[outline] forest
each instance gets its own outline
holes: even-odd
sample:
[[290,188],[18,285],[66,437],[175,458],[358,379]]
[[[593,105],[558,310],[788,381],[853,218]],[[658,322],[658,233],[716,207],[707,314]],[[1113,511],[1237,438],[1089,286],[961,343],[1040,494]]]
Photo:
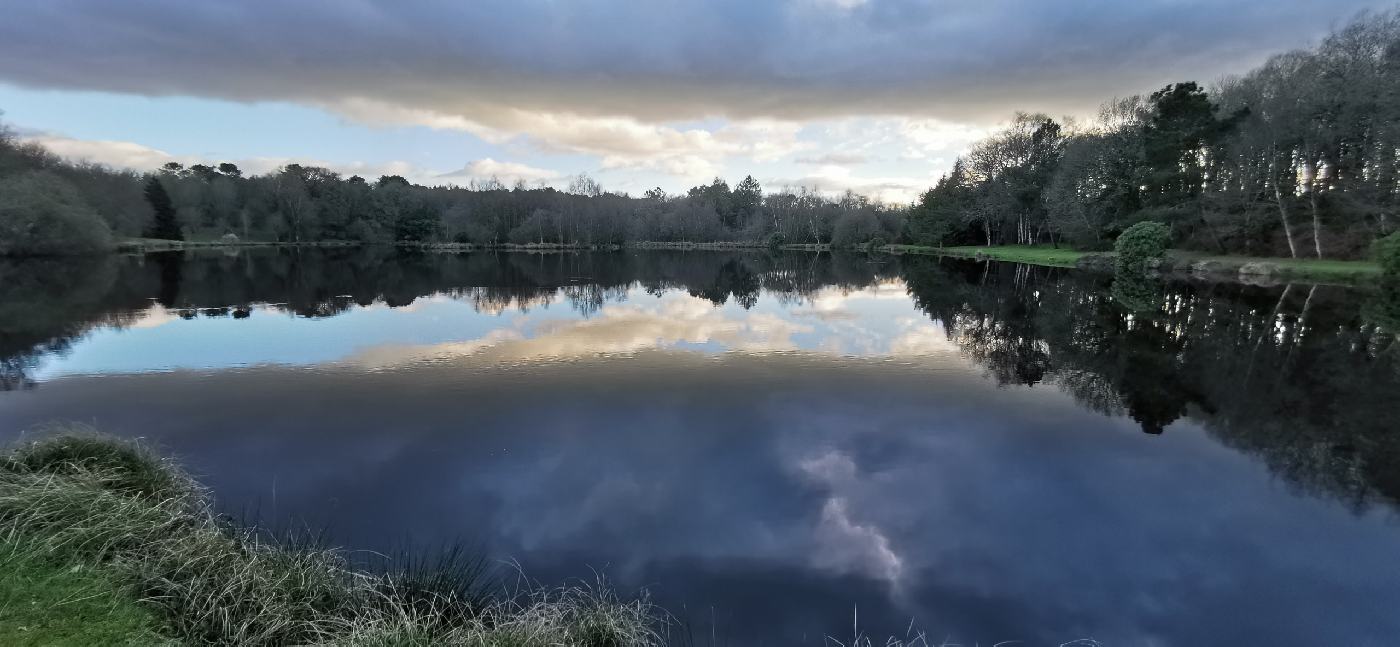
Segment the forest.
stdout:
[[1151,94],[1109,101],[1092,122],[1058,121],[1042,114],[1018,114],[1008,128],[974,145],[910,211],[909,237],[929,245],[1051,244],[1105,250],[1125,228],[1143,220],[1168,224],[1176,247],[1254,256],[1356,258],[1364,255],[1371,241],[1397,230],[1397,205],[1400,199],[1400,19],[1394,11],[1365,15],[1329,36],[1315,49],[1279,54],[1248,74],[1223,80],[1209,89],[1192,82],[1172,84]]
[[765,193],[757,181],[748,176],[732,188],[720,178],[680,195],[668,195],[658,187],[638,197],[608,191],[584,173],[574,178],[565,190],[517,184],[508,188],[494,178],[467,186],[417,186],[400,176],[344,177],[326,168],[289,164],[268,175],[247,176],[233,163],[185,166],[172,162],[146,175],[62,160],[36,144],[23,142],[9,130],[0,132],[0,252],[40,254],[108,248],[114,239],[139,237],[214,241],[231,236],[243,241],[311,242],[318,241],[458,243],[485,246],[537,244],[595,247],[637,242],[696,242],[821,243],[845,246],[897,239],[905,222],[903,209],[886,206],[850,192],[834,198],[804,189]]
[[1005,128],[971,147],[941,180],[912,205],[884,205],[849,191],[837,197],[803,189],[768,192],[750,175],[732,186],[722,178],[673,196],[658,188],[639,196],[610,192],[584,173],[562,190],[487,180],[468,186],[416,186],[401,176],[345,177],[325,168],[291,164],[265,175],[245,175],[234,163],[169,165],[144,173],[66,161],[0,125],[0,255],[81,253],[111,248],[114,241],[138,237],[195,240],[459,243],[483,246],[537,244],[594,247],[643,242],[740,242],[753,245],[812,244],[851,247],[900,243],[930,246],[1026,244],[1107,250],[1121,231],[1141,221],[1167,224],[1175,247],[1224,254],[1329,258],[1363,258],[1374,240],[1396,231],[1400,188],[1400,17],[1393,11],[1364,15],[1308,50],[1278,54],[1255,71],[1206,87],[1193,82],[1174,83],[1151,94],[1111,100],[1091,122],[1020,112]]

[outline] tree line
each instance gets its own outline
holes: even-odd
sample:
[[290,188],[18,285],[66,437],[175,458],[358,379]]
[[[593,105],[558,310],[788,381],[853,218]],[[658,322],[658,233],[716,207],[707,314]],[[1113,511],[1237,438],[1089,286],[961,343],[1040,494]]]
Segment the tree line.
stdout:
[[721,178],[673,196],[657,187],[638,197],[607,191],[595,180],[581,173],[562,190],[519,183],[509,188],[495,178],[462,186],[419,186],[396,174],[370,180],[356,175],[347,177],[325,168],[291,163],[265,175],[247,175],[233,163],[184,165],[174,161],[151,173],[143,174],[62,160],[37,144],[21,141],[11,131],[0,128],[0,254],[83,252],[110,247],[115,238],[133,238],[307,242],[314,241],[459,243],[483,246],[538,244],[597,247],[639,242],[719,242],[825,244],[843,247],[896,241],[904,225],[904,209],[883,205],[851,192],[833,198],[803,188],[767,193],[751,175],[732,187]]
[[1154,221],[1169,226],[1175,246],[1215,252],[1270,256],[1354,258],[1365,254],[1370,241],[1396,231],[1400,188],[1400,17],[1392,11],[1365,15],[1327,37],[1317,48],[1278,55],[1248,74],[1226,79],[1209,89],[1192,82],[1171,84],[1149,95],[1110,101],[1090,123],[1053,119],[1043,114],[1018,113],[1010,126],[973,146],[911,209],[908,235],[914,241],[931,245],[1063,244],[1086,249],[1107,249],[1119,233],[1137,222]]

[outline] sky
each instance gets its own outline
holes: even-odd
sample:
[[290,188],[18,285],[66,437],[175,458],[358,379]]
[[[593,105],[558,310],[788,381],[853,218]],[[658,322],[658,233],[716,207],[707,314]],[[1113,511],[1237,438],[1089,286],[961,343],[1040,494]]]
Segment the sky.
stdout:
[[887,202],[906,202],[937,180],[968,147],[1020,110],[1087,119],[1108,99],[1152,91],[1173,81],[1213,82],[1248,70],[1276,53],[1310,46],[1363,11],[1393,6],[1376,0],[787,0],[476,0],[247,0],[232,4],[164,0],[0,0],[0,120],[65,157],[143,170],[164,164],[233,161],[249,172],[265,172],[293,161],[361,175],[401,174],[421,184],[466,184],[491,178],[562,187],[577,173],[589,173],[608,190],[638,194],[653,186],[674,193],[719,176],[733,183],[751,173],[768,189],[803,186],[825,192],[856,191]]

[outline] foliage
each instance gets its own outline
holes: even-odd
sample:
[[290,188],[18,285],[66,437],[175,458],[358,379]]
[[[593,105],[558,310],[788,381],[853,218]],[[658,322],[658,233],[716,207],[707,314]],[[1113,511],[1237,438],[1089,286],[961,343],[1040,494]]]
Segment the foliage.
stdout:
[[1365,255],[1368,242],[1393,230],[1400,194],[1395,178],[1400,175],[1400,130],[1387,126],[1400,120],[1400,11],[1369,13],[1327,37],[1316,49],[1280,54],[1249,74],[1226,80],[1210,93],[1194,82],[1173,83],[1147,96],[1135,96],[1105,104],[1097,119],[1085,124],[1061,125],[1037,115],[1018,115],[1010,127],[976,144],[909,212],[911,241],[930,246],[1031,244],[1068,242],[1082,249],[1101,249],[1127,226],[1146,219],[1168,223],[1178,243],[1188,249],[1245,255],[1356,259]]
[[[215,241],[234,234],[242,241],[352,241],[375,244],[397,242],[425,243],[446,242],[491,246],[505,243],[587,247],[611,246],[630,242],[742,242],[761,245],[775,234],[791,243],[832,244],[834,235],[846,236],[839,244],[860,245],[877,235],[894,240],[904,229],[903,209],[876,203],[851,192],[833,198],[803,189],[766,194],[757,179],[747,176],[732,188],[720,177],[673,197],[656,188],[637,198],[606,190],[587,174],[572,178],[566,190],[518,184],[509,190],[497,180],[475,181],[470,186],[416,186],[401,176],[385,176],[371,182],[357,176],[346,178],[326,168],[291,163],[267,175],[247,176],[233,163],[185,166],[172,161],[144,178],[94,167],[79,167],[60,161],[39,147],[18,143],[0,137],[0,178],[7,168],[39,167],[74,176],[74,182],[94,190],[84,192],[74,204],[103,202],[99,214],[122,236]],[[108,195],[123,198],[107,209]]]
[[1373,257],[1381,267],[1383,273],[1388,281],[1400,282],[1400,232],[1396,232],[1374,242],[1372,248]]
[[779,232],[773,232],[767,237],[766,246],[770,252],[775,252],[781,249],[785,242],[783,235]]
[[167,240],[183,240],[184,238],[173,204],[160,179],[153,176],[148,179],[144,190],[144,194],[154,213],[154,222],[147,235],[151,238]]
[[1120,234],[1115,243],[1116,265],[1119,272],[1143,273],[1148,267],[1150,261],[1160,259],[1164,256],[1171,239],[1171,232],[1167,226],[1156,222],[1141,222],[1130,227]]
[[111,236],[107,225],[82,199],[71,184],[49,171],[33,171],[12,177],[0,179],[0,256],[86,254],[105,250],[111,247]]

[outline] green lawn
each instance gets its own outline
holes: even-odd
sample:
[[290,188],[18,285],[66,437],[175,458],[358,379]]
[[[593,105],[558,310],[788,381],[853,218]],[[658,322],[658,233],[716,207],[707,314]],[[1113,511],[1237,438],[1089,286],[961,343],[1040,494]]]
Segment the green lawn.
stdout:
[[1212,255],[1200,252],[1173,251],[1172,255],[1192,262],[1203,261],[1220,262],[1235,266],[1253,262],[1266,262],[1279,266],[1286,276],[1294,278],[1341,279],[1363,279],[1380,275],[1381,267],[1373,261],[1353,261],[1329,259],[1303,258],[1261,258],[1242,256],[1228,256]]
[[997,260],[1060,267],[1072,267],[1086,253],[1066,248],[1056,248],[1048,246],[1018,246],[1014,245],[985,247],[970,246],[948,247],[933,247],[909,245],[890,245],[893,250],[915,253],[925,253],[968,258],[976,258],[980,253],[983,257]]
[[86,566],[60,565],[40,558],[10,542],[0,542],[0,644],[12,647],[86,647],[90,645],[120,645],[141,646],[170,644],[156,632],[157,623],[153,616],[132,597],[116,586],[100,572]]
[[[1208,262],[1221,264],[1226,270],[1235,270],[1247,263],[1269,263],[1279,267],[1279,275],[1286,278],[1349,281],[1363,281],[1379,275],[1380,267],[1376,262],[1302,258],[1276,258],[1218,255],[1201,252],[1181,251],[1173,250],[1168,254],[1182,263]],[[1058,267],[1074,267],[1079,259],[1090,252],[1044,246],[1004,246],[982,247],[971,246],[942,248],[902,245],[891,245],[891,250],[915,253],[926,253],[969,258],[983,257],[997,260]]]

